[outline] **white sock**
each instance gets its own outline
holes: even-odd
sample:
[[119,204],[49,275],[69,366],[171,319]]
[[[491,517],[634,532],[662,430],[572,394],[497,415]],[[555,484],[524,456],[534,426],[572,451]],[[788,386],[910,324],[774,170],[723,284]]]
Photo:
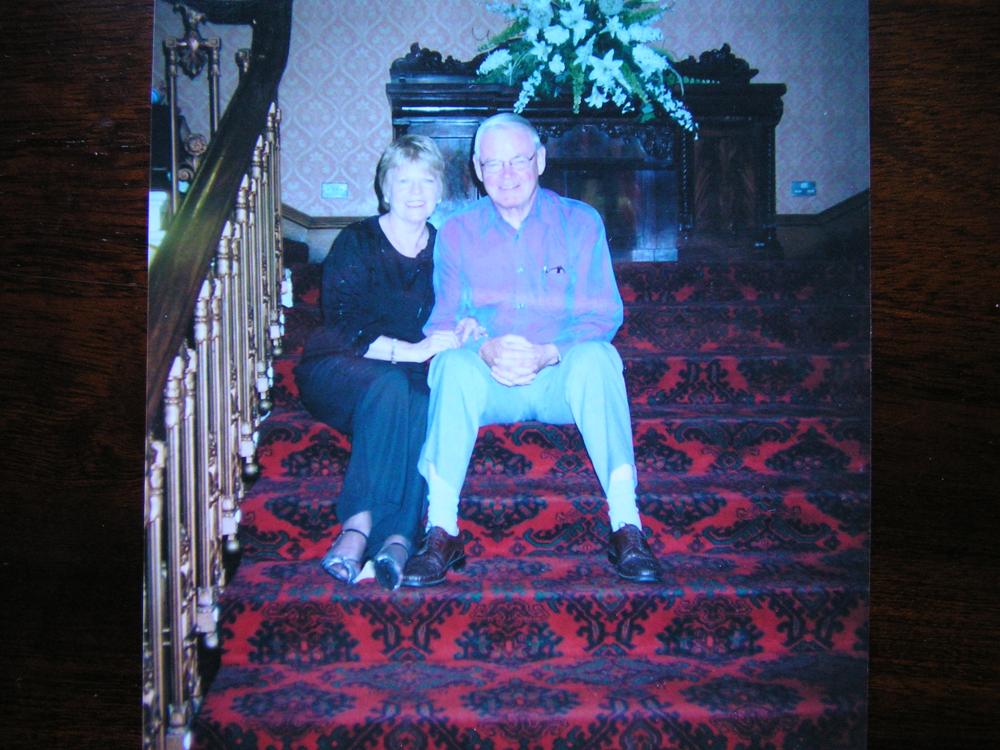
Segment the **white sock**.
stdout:
[[642,526],[638,511],[635,488],[636,482],[634,466],[630,465],[623,465],[616,468],[611,474],[607,496],[609,519],[612,532],[617,531],[625,525],[634,525],[641,530]]
[[458,512],[459,496],[437,473],[432,463],[428,468],[429,475],[427,479],[428,489],[428,517],[426,531],[435,526],[440,527],[453,536],[458,536]]

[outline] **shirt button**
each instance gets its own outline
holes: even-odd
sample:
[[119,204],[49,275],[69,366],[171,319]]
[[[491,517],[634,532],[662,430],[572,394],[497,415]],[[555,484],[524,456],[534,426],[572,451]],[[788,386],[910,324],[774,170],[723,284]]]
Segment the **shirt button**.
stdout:
[[524,268],[523,266],[519,266],[516,270],[517,273],[522,273],[524,272]]
[[515,304],[516,309],[523,309],[524,307],[524,303],[516,303],[516,306]]

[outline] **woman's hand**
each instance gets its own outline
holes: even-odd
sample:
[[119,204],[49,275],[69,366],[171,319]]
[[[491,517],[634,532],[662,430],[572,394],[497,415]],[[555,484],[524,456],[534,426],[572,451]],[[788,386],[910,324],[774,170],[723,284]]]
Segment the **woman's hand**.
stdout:
[[483,338],[487,335],[486,329],[478,323],[476,319],[472,317],[467,317],[460,320],[456,326],[455,331],[460,345],[464,345],[470,338],[477,340]]
[[427,361],[441,351],[457,348],[461,345],[459,338],[455,331],[448,331],[443,330],[433,332],[419,342],[413,343],[393,338],[386,335],[379,336],[369,347],[364,356],[367,358],[385,361],[418,363]]
[[419,342],[412,344],[406,344],[408,351],[407,361],[424,362],[430,359],[438,353],[444,350],[458,348],[460,344],[458,335],[453,331],[446,331],[442,330],[433,332]]

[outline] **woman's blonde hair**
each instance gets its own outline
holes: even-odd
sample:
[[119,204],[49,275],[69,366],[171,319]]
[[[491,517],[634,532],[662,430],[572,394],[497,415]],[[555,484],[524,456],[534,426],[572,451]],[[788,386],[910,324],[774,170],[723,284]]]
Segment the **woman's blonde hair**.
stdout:
[[389,207],[385,196],[390,172],[404,162],[416,162],[425,165],[436,178],[439,186],[439,199],[443,191],[445,164],[443,156],[434,141],[430,137],[419,135],[403,135],[386,148],[379,160],[376,171],[376,184],[381,210],[386,211]]

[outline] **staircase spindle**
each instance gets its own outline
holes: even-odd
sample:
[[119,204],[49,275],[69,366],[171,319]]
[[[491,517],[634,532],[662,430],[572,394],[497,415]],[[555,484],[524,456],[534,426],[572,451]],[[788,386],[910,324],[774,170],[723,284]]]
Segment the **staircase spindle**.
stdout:
[[208,75],[209,93],[209,105],[210,137],[214,136],[217,129],[220,113],[220,95],[219,84],[221,72],[220,63],[221,40],[217,37],[207,40],[206,45],[209,50],[209,71]]
[[195,592],[192,571],[188,485],[191,467],[185,465],[191,454],[187,446],[190,438],[186,435],[188,420],[185,413],[190,401],[187,395],[190,354],[185,344],[175,359],[166,385],[164,397],[164,419],[166,431],[166,498],[164,517],[166,524],[168,625],[166,631],[166,644],[170,655],[168,686],[168,745],[180,743],[187,732],[194,708],[200,696],[200,680],[197,672],[194,633]]
[[211,314],[213,281],[210,274],[199,293],[195,309],[194,335],[198,378],[196,403],[198,431],[196,464],[197,478],[196,556],[197,562],[197,630],[204,636],[206,646],[212,648],[217,645],[217,597],[220,581],[221,562],[218,541],[219,536],[218,511],[219,496],[216,470],[215,425],[213,419],[213,358],[210,349],[213,344]]
[[218,339],[216,381],[213,388],[216,399],[221,521],[220,531],[226,540],[226,548],[233,553],[238,550],[237,531],[240,518],[239,505],[241,482],[238,457],[239,413],[236,398],[238,369],[237,365],[236,328],[233,321],[236,313],[233,267],[233,253],[236,226],[228,221],[219,242],[215,265],[217,277],[213,297],[213,316],[218,308],[217,329]]
[[266,165],[268,159],[266,138],[263,133],[258,140],[252,161],[252,213],[255,232],[254,254],[253,292],[255,317],[254,334],[255,341],[253,369],[258,396],[254,427],[258,427],[261,417],[269,411],[271,405],[268,396],[271,384],[268,372],[270,306],[268,276],[269,272],[268,253],[270,235],[267,205],[267,195],[270,189]]
[[270,334],[272,342],[272,354],[275,358],[283,353],[282,344],[285,328],[284,306],[291,306],[292,300],[291,281],[284,278],[283,261],[284,257],[281,224],[281,210],[280,187],[281,181],[280,158],[280,133],[281,109],[273,102],[269,111],[265,130],[271,148],[272,158],[270,162],[272,189],[270,195],[269,213],[273,221],[271,240],[274,244],[274,284],[275,296],[273,300],[272,323]]
[[[253,388],[258,388],[258,364],[261,347],[260,327],[261,309],[260,286],[261,282],[260,265],[261,244],[259,214],[260,174],[260,138],[254,148],[248,179],[247,202],[247,242],[245,250],[247,307],[250,318],[247,358],[248,382],[253,384]],[[256,414],[252,411],[247,414],[249,424],[256,427]]]
[[171,183],[169,207],[171,217],[176,214],[179,203],[179,188],[177,175],[179,163],[177,149],[179,139],[178,134],[177,77],[178,69],[176,39],[169,39],[164,42],[165,47],[167,82],[168,91],[167,95],[169,112],[169,131],[170,143],[169,147],[170,163],[170,185]]
[[251,175],[245,175],[237,193],[234,240],[232,244],[232,266],[235,283],[233,288],[236,295],[236,353],[239,455],[244,461],[243,472],[248,477],[253,477],[256,473],[253,405],[251,401],[253,394],[252,390],[255,380],[253,328],[254,310],[253,282],[252,278],[255,230],[251,208]]
[[[215,135],[220,117],[221,39],[217,37],[205,38],[201,35],[199,28],[206,19],[204,14],[177,4],[174,9],[181,14],[184,26],[184,37],[169,37],[164,40],[170,123],[170,174],[171,188],[169,208],[172,216],[177,212],[180,202],[180,182],[191,177],[188,173],[197,166],[198,157],[203,153],[206,142]],[[183,149],[193,158],[193,167],[189,168],[180,161],[180,123],[182,119],[177,98],[177,81],[179,70],[192,79],[197,78],[205,67],[207,62],[209,138],[199,135],[187,139]]]
[[261,141],[261,171],[258,214],[259,215],[261,252],[260,256],[261,312],[259,330],[261,350],[267,354],[258,361],[259,415],[262,417],[270,412],[272,407],[270,392],[273,385],[273,369],[269,366],[274,354],[272,329],[274,324],[276,300],[275,256],[266,250],[272,246],[274,235],[273,191],[271,163],[273,159],[272,145],[265,132]]
[[162,513],[164,488],[165,446],[161,441],[147,439],[145,469],[145,563],[143,581],[144,604],[143,611],[143,703],[144,723],[143,748],[158,748],[163,746],[165,739],[165,696],[164,639],[163,634],[166,627],[163,586]]
[[[227,538],[235,539],[236,529],[239,521],[232,480],[233,453],[230,440],[229,361],[226,357],[228,348],[225,336],[223,313],[224,297],[224,285],[218,276],[218,270],[212,281],[210,303],[210,321],[208,355],[210,359],[211,425],[213,477],[217,499],[214,515],[218,537],[217,542]],[[220,593],[223,582],[221,554],[221,549],[213,563],[213,582]],[[224,240],[220,242],[220,256],[216,264],[216,269],[220,267],[222,248],[226,244]]]

